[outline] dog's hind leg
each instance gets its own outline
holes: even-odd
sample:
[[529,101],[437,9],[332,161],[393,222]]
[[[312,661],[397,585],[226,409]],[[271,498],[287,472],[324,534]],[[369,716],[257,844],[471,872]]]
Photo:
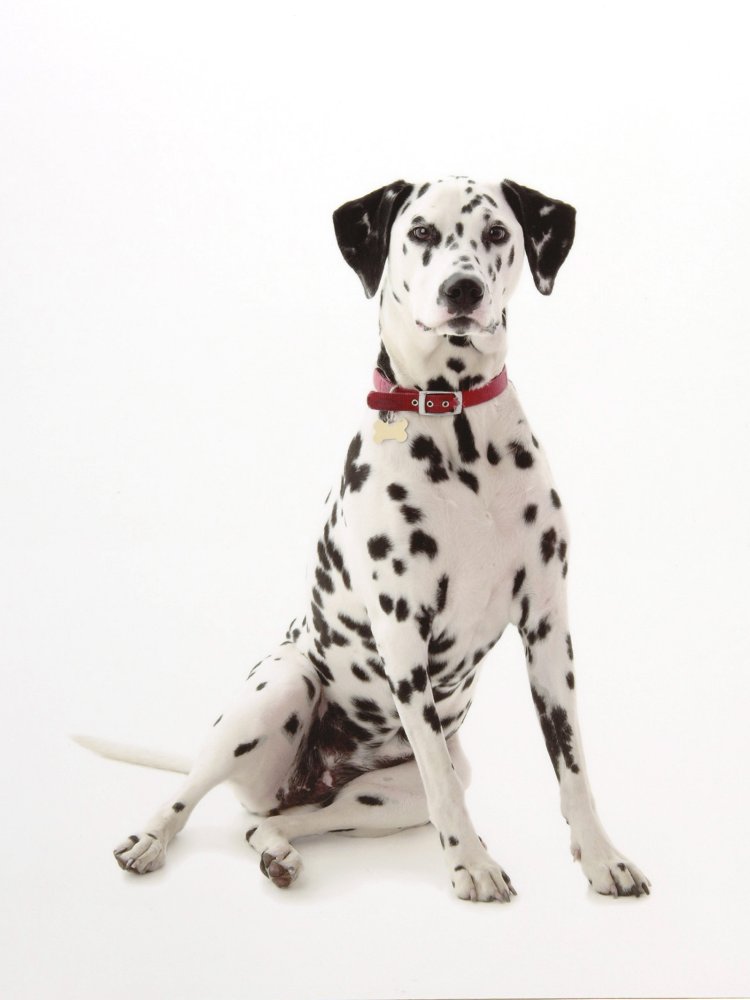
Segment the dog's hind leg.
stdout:
[[[284,888],[298,876],[301,860],[291,842],[303,837],[331,832],[368,837],[385,836],[412,827],[428,824],[430,819],[423,783],[416,763],[413,759],[403,763],[367,772],[353,779],[338,791],[334,800],[324,806],[300,806],[265,820],[247,832],[246,840],[261,856],[261,870],[275,885]],[[462,786],[467,788],[470,774],[468,763],[455,737],[448,741],[448,748]],[[477,891],[465,869],[460,866],[453,876],[454,888],[459,880],[465,880],[467,898],[476,898]],[[495,887],[497,894],[505,896],[514,891],[509,884]],[[454,845],[443,842],[444,849],[450,850]]]
[[240,789],[243,805],[255,812],[267,812],[278,806],[277,793],[284,783],[310,724],[319,697],[320,683],[310,661],[291,644],[285,643],[253,668],[239,696],[216,721],[182,787],[142,827],[115,848],[114,855],[121,868],[139,874],[152,871],[164,865],[168,844],[182,830],[196,805],[213,787],[229,779]]

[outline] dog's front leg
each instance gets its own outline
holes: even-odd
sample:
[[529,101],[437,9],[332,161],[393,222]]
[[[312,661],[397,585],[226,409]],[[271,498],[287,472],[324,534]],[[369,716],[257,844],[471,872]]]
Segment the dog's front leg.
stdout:
[[548,751],[559,782],[561,810],[571,829],[571,850],[594,889],[601,894],[620,896],[648,894],[650,882],[639,869],[616,849],[607,835],[597,814],[586,771],[576,707],[573,649],[568,626],[564,580],[556,567],[520,575],[515,579],[523,581],[523,586],[516,588],[516,621],[524,643],[532,695]]
[[423,783],[430,820],[438,831],[454,889],[459,898],[477,901],[508,901],[515,892],[506,873],[490,856],[474,828],[464,803],[464,790],[452,762],[437,712],[428,673],[428,647],[411,622],[398,623],[373,615],[373,632],[389,681],[403,728],[411,746]]

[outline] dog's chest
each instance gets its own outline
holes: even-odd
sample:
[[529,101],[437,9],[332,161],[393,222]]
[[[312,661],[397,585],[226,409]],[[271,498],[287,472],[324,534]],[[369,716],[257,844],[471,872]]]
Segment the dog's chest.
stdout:
[[501,635],[510,618],[514,578],[536,540],[524,520],[524,512],[550,493],[551,483],[547,465],[510,386],[501,397],[459,417],[408,417],[406,441],[374,439],[375,413],[369,414],[350,444],[341,481],[329,499],[328,516],[317,549],[308,612],[296,640],[316,668],[329,700],[341,706],[380,740],[392,738],[400,723],[377,642],[374,615],[412,633],[418,631],[427,646],[427,667],[438,712],[446,733],[458,728],[469,706],[480,661]]
[[431,598],[437,581],[444,579],[450,594],[435,621],[436,627],[450,627],[457,640],[452,656],[459,659],[496,638],[508,620],[512,581],[530,546],[538,543],[525,520],[526,512],[550,493],[552,485],[548,464],[525,418],[511,385],[501,397],[456,416],[423,417],[408,415],[405,441],[385,439],[373,429],[374,413],[352,441],[326,535],[338,547],[355,583],[340,596],[412,614],[422,605],[441,603]]
[[[404,575],[427,573],[437,559],[456,575],[459,586],[451,592],[456,601],[462,588],[473,591],[471,605],[479,591],[488,596],[513,570],[527,539],[523,515],[528,506],[552,487],[548,465],[522,411],[511,385],[501,397],[458,415],[427,417],[407,415],[406,440],[377,440],[370,421],[360,430],[361,444],[357,458],[349,461],[342,482],[342,509],[348,521],[347,544],[357,550],[363,535],[368,539],[383,536],[383,545],[403,548],[407,540],[411,560],[402,560],[408,567]],[[420,540],[425,543],[427,560],[418,558]],[[365,568],[378,573],[377,559]]]

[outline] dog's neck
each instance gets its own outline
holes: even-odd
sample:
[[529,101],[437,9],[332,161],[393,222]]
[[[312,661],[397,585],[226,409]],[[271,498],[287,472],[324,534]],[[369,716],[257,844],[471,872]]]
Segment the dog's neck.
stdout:
[[380,348],[376,365],[387,379],[401,386],[429,390],[449,389],[464,390],[487,383],[501,371],[505,363],[507,342],[505,325],[499,329],[492,341],[478,337],[473,343],[471,336],[462,336],[458,332],[448,338],[421,330],[401,309],[389,306],[387,291],[381,298],[379,323],[380,335]]

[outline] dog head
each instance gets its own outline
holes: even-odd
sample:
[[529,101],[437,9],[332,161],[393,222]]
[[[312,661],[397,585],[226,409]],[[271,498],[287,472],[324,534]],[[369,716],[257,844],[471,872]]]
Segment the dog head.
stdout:
[[505,307],[517,284],[522,266],[523,248],[539,292],[550,294],[555,278],[572,245],[576,212],[571,206],[509,180],[479,184],[467,178],[455,177],[417,186],[402,179],[345,204],[333,213],[335,232],[343,256],[359,276],[368,297],[375,295],[385,269],[385,279],[381,295],[381,333],[398,326],[401,340],[407,336],[428,351],[434,339],[464,339],[484,354],[504,347]]

